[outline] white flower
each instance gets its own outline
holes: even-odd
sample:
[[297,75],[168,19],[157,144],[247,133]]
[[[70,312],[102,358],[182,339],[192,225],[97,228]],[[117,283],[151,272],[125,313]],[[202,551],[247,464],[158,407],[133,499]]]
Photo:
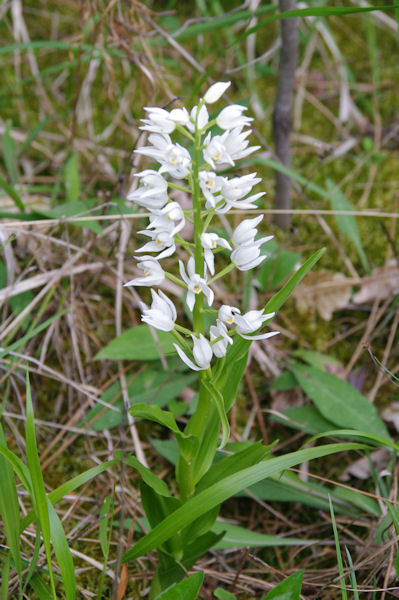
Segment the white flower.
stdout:
[[139,188],[129,192],[127,196],[128,200],[133,202],[150,210],[162,208],[166,203],[168,199],[167,187],[167,183],[162,176],[157,171],[151,170],[146,170],[134,175],[141,179],[141,185]]
[[219,176],[213,171],[204,171],[199,171],[199,179],[200,187],[204,196],[206,200],[206,208],[214,208],[221,196],[215,197],[214,194],[220,192],[222,185],[223,181],[223,177]]
[[222,305],[219,310],[218,315],[218,319],[224,323],[231,325],[235,322],[235,315],[240,314],[240,310],[238,308],[230,306],[231,305]]
[[172,120],[168,111],[159,107],[143,107],[147,113],[148,118],[142,119],[143,125],[138,129],[144,130],[155,133],[160,133],[169,134],[173,132],[175,128],[176,124],[174,120]]
[[214,170],[217,166],[215,165],[228,163],[234,166],[234,162],[227,150],[224,143],[224,139],[225,133],[221,136],[218,135],[213,137],[209,133],[204,140],[204,144],[205,148],[203,152],[204,159]]
[[176,309],[172,301],[160,290],[158,295],[152,288],[151,293],[153,301],[149,310],[146,306],[143,311],[142,320],[148,324],[162,331],[171,331],[174,327],[177,316]]
[[206,297],[208,305],[211,306],[214,298],[214,294],[207,284],[206,279],[201,277],[199,274],[195,273],[195,265],[194,258],[190,257],[187,264],[187,274],[186,274],[183,262],[179,260],[179,268],[182,279],[187,284],[188,290],[186,299],[187,305],[192,312],[195,302],[195,295],[202,292]]
[[235,246],[250,243],[253,241],[258,232],[256,227],[262,220],[264,215],[260,215],[252,219],[247,219],[242,221],[236,228],[233,233],[232,238],[233,243]]
[[182,109],[178,108],[172,109],[169,114],[170,119],[179,125],[185,126],[188,124],[189,120],[189,114],[186,108],[183,107]]
[[226,354],[228,344],[232,344],[233,342],[232,338],[228,334],[227,329],[223,322],[218,319],[216,320],[217,325],[212,325],[210,328],[210,338],[211,342],[221,337],[223,338],[212,344],[212,348],[213,352],[216,357],[221,358]]
[[141,270],[144,272],[144,276],[136,278],[124,284],[125,287],[130,286],[147,286],[158,285],[164,280],[165,276],[164,272],[158,261],[154,258],[150,256],[143,256],[137,266]]
[[143,246],[135,251],[136,253],[147,252],[160,252],[157,258],[157,260],[170,256],[174,253],[176,248],[173,234],[168,230],[156,228],[152,231],[148,228],[137,233],[151,237],[152,241],[148,242]]
[[256,146],[248,147],[249,142],[246,138],[251,134],[251,129],[243,132],[241,127],[237,127],[224,133],[224,142],[227,152],[233,160],[238,160],[243,158],[247,156],[256,150],[260,148],[260,146]]
[[[198,130],[202,130],[207,124],[209,120],[209,116],[207,107],[203,104],[198,112],[198,106],[194,106],[190,114],[190,119],[187,124],[187,127],[193,134],[197,125]],[[198,117],[197,114],[198,113]]]
[[252,209],[258,207],[253,202],[263,196],[264,192],[253,195],[245,199],[243,199],[251,190],[255,184],[261,181],[261,179],[256,177],[255,173],[229,179],[223,176],[220,193],[224,203],[216,209],[218,213],[224,213],[232,208],[241,209]]
[[[154,210],[152,215],[150,217],[150,224],[147,229],[153,228],[161,230],[162,229],[168,231],[172,235],[174,235],[184,227],[185,221],[183,210],[177,202],[170,202],[160,210]],[[175,222],[179,222],[176,225]]]
[[169,135],[165,134],[152,133],[148,138],[149,142],[154,146],[146,146],[136,149],[135,152],[153,158],[158,161],[161,165],[159,172],[160,174],[164,172],[170,173],[174,177],[179,179],[186,177],[190,169],[191,163],[191,158],[187,149],[178,144],[173,144]]
[[247,245],[243,245],[236,248],[231,254],[231,261],[236,265],[239,270],[244,271],[250,270],[258,265],[265,260],[266,256],[260,256],[260,251],[258,242],[254,242],[254,244]]
[[253,340],[266,339],[280,333],[278,332],[271,332],[252,336],[246,335],[256,331],[262,326],[264,322],[272,318],[276,313],[272,313],[264,314],[263,311],[252,310],[242,315],[236,315],[235,320],[237,333],[242,337],[249,340]]
[[201,243],[204,250],[204,254],[205,262],[211,274],[214,275],[214,259],[213,250],[217,248],[217,246],[232,250],[230,244],[223,238],[214,233],[202,233],[201,236]]
[[232,129],[236,127],[242,127],[248,125],[253,119],[242,114],[247,108],[243,106],[239,105],[231,105],[224,108],[219,114],[216,119],[216,123],[221,129],[226,130]]
[[173,344],[183,362],[189,366],[193,370],[197,371],[206,369],[210,367],[210,363],[212,358],[212,348],[208,340],[201,334],[200,334],[198,339],[192,334],[193,344],[193,355],[195,360],[197,364],[194,364],[193,362],[177,344]]
[[204,101],[209,104],[215,103],[225,92],[231,84],[231,82],[217,82],[211,86],[207,91],[204,96]]

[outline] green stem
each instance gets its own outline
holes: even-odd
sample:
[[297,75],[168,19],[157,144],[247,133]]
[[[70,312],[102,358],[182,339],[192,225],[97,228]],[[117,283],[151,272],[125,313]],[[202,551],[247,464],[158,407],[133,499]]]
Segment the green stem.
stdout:
[[165,271],[165,276],[172,281],[178,285],[187,289],[187,284],[171,273]]
[[228,273],[235,268],[235,264],[233,263],[231,263],[231,264],[227,266],[221,271],[212,278],[213,279],[208,280],[208,283],[211,283],[227,274]]

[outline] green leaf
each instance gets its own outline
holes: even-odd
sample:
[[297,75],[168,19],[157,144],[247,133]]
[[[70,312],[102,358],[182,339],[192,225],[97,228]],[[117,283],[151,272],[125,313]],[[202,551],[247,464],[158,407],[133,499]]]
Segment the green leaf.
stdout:
[[261,442],[253,442],[252,444],[229,456],[223,458],[212,466],[200,480],[197,487],[197,493],[199,493],[225,477],[231,475],[248,467],[258,463],[263,460],[269,451]]
[[99,235],[102,233],[102,229],[98,221],[95,220],[95,216],[92,220],[78,221],[70,218],[74,216],[87,216],[87,212],[91,207],[91,203],[75,200],[71,200],[56,206],[50,209],[42,210],[37,210],[38,213],[52,219],[68,219],[68,223],[89,229]]
[[[366,271],[370,270],[367,258],[362,245],[358,229],[356,219],[353,215],[334,215],[339,227],[344,235],[352,242],[355,247],[363,266]],[[341,211],[354,211],[354,207],[339,188],[335,184],[332,180],[327,179],[327,190],[329,193],[329,197],[332,210]]]
[[187,461],[191,461],[195,454],[195,452],[198,447],[198,438],[182,433],[176,423],[174,416],[171,412],[163,410],[159,407],[155,405],[147,405],[139,403],[141,404],[135,404],[130,408],[129,413],[134,417],[144,418],[150,420],[166,427],[175,434],[175,436],[179,445],[179,449],[182,455]]
[[[20,536],[19,530],[20,524],[20,512],[14,473],[12,467],[5,457],[0,454],[0,513],[6,538],[13,560],[15,569],[20,577],[22,569],[19,540]],[[2,427],[0,422],[0,445],[7,449],[6,441]]]
[[99,537],[101,549],[104,557],[106,558],[108,554],[108,532],[107,534],[109,518],[111,502],[112,500],[111,496],[107,496],[104,500],[102,504],[100,512],[99,531]]
[[271,419],[291,427],[311,434],[320,433],[333,430],[335,425],[330,421],[324,418],[320,412],[315,407],[307,404],[306,406],[290,407],[282,412],[282,416],[275,414],[271,415]]
[[76,596],[76,584],[74,566],[72,556],[64,530],[60,520],[52,504],[47,497],[47,507],[49,516],[51,541],[61,573],[66,597],[67,600],[75,600]]
[[260,284],[262,292],[277,289],[293,270],[300,260],[301,258],[300,254],[291,252],[284,249],[279,249],[278,245],[275,242],[274,249],[270,248],[271,242],[269,242],[267,248],[268,255],[270,253],[270,258],[266,259],[264,266],[258,271],[257,278]]
[[10,197],[14,202],[16,206],[21,212],[25,212],[25,206],[21,198],[15,189],[6,181],[0,173],[0,187],[4,189],[4,190]]
[[123,561],[134,559],[159,546],[179,531],[188,525],[205,512],[218,505],[242,490],[272,475],[308,460],[342,451],[365,448],[363,444],[351,443],[341,443],[301,450],[268,460],[247,468],[223,479],[200,493],[189,500],[139,541],[124,555]]
[[220,445],[220,449],[224,447],[229,440],[230,432],[230,428],[228,419],[226,413],[224,400],[222,394],[218,391],[213,382],[209,379],[203,378],[203,382],[204,386],[207,390],[212,399],[215,403],[219,416],[222,428],[222,439]]
[[1,570],[0,587],[0,600],[7,600],[8,598],[9,585],[10,559],[10,554],[8,553]]
[[273,381],[269,386],[269,389],[286,391],[294,389],[298,385],[296,380],[290,371],[284,371],[277,377]]
[[214,596],[220,600],[236,600],[236,596],[230,592],[227,591],[222,588],[217,588],[214,592]]
[[32,483],[32,499],[35,513],[39,523],[43,538],[48,567],[50,574],[52,588],[55,598],[54,580],[52,568],[51,550],[50,541],[51,537],[50,526],[50,519],[46,493],[37,448],[35,432],[34,418],[29,379],[27,372],[26,379],[26,449],[27,461]]
[[174,338],[169,332],[157,331],[156,335],[159,341],[159,350],[158,344],[154,339],[148,326],[144,324],[129,329],[113,340],[95,356],[95,360],[105,359],[118,360],[135,360],[140,361],[155,360],[159,359],[160,351],[164,354],[175,354],[174,344]]
[[193,574],[186,579],[170,587],[157,596],[155,600],[195,600],[197,597],[203,581],[203,572],[201,571]]
[[162,496],[170,496],[167,484],[163,480],[158,477],[150,470],[140,463],[134,455],[130,454],[125,459],[127,464],[138,471],[141,477],[146,484],[150,487],[158,494]]
[[287,537],[263,534],[251,531],[245,528],[225,522],[217,521],[212,528],[213,532],[218,533],[225,532],[223,538],[215,545],[215,549],[243,548],[244,547],[264,547],[302,545],[311,544],[315,540],[305,540],[298,538],[291,538]]
[[304,362],[308,364],[321,370],[326,370],[326,365],[334,365],[339,366],[341,363],[334,357],[327,354],[322,353],[304,349],[300,349],[294,352],[293,351],[293,356],[300,359]]
[[303,576],[304,571],[301,570],[289,576],[271,590],[264,596],[262,600],[300,600],[300,595],[302,586]]
[[302,389],[314,403],[323,416],[339,427],[355,429],[376,435],[391,441],[389,434],[374,405],[354,387],[347,382],[331,374],[312,367],[296,365],[290,368]]
[[80,181],[78,163],[78,154],[74,151],[67,161],[64,168],[64,178],[66,197],[67,202],[75,202],[79,201],[80,197]]

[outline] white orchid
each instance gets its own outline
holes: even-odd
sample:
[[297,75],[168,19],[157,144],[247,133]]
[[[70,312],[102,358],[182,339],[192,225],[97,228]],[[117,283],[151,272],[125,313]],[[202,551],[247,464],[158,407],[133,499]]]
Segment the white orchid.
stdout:
[[233,342],[232,338],[229,335],[227,329],[225,325],[221,320],[217,319],[216,324],[210,327],[210,341],[215,343],[211,344],[213,352],[216,357],[221,358],[226,355],[227,348],[228,344],[232,344]]
[[179,268],[182,279],[186,284],[188,289],[186,300],[187,305],[192,312],[195,302],[195,296],[200,293],[203,293],[207,300],[208,305],[211,306],[214,298],[214,294],[210,287],[207,284],[205,279],[195,272],[195,262],[193,257],[190,257],[187,264],[187,274],[186,274],[183,262],[179,260]]
[[176,343],[174,346],[182,361],[193,370],[198,371],[208,369],[213,355],[212,348],[208,340],[204,336],[203,334],[199,334],[199,339],[192,335],[193,343],[193,356],[196,362],[196,365]]
[[180,205],[176,202],[170,202],[160,210],[154,210],[152,215],[150,217],[150,223],[147,228],[150,229],[150,228],[167,231],[173,236],[183,228],[185,224],[185,220],[183,211]]
[[163,177],[157,171],[151,170],[146,170],[135,175],[141,179],[141,186],[138,188],[130,191],[127,196],[127,200],[131,201],[150,210],[155,209],[160,209],[166,204],[168,200],[167,183]]
[[218,319],[224,323],[231,325],[233,324],[235,320],[235,316],[240,314],[240,310],[238,308],[230,306],[231,305],[222,305],[219,310],[218,315]]
[[204,101],[209,104],[217,102],[225,92],[231,84],[231,82],[217,82],[212,85],[207,91],[204,96]]
[[219,246],[231,250],[230,244],[223,238],[214,233],[202,233],[201,236],[201,243],[204,250],[204,254],[205,262],[208,268],[211,275],[214,275],[214,256],[213,251]]
[[206,208],[214,208],[221,197],[221,195],[215,196],[222,188],[224,178],[218,175],[213,171],[199,171],[199,181],[201,190],[206,200]]
[[161,290],[157,293],[151,288],[152,301],[151,308],[144,307],[142,317],[142,321],[162,331],[170,331],[174,328],[177,315],[176,309],[173,303]]
[[248,219],[241,222],[236,228],[233,233],[232,238],[233,243],[235,246],[250,245],[256,244],[258,247],[263,244],[271,240],[275,236],[267,236],[255,241],[255,238],[258,232],[256,226],[263,220],[263,215],[259,215],[259,216],[252,219]]
[[156,259],[151,256],[143,256],[140,261],[137,265],[138,268],[143,271],[144,275],[135,279],[131,280],[124,284],[125,287],[132,286],[147,286],[158,285],[164,280],[165,276],[164,271],[159,263]]
[[247,108],[243,106],[239,105],[231,105],[224,108],[219,114],[216,118],[216,123],[221,129],[226,130],[232,129],[238,127],[242,127],[248,125],[253,119],[242,114]]
[[273,313],[264,314],[263,311],[253,310],[241,315],[235,315],[236,331],[241,337],[250,340],[255,340],[266,339],[278,334],[280,332],[272,332],[250,336],[249,334],[255,332],[262,326],[264,322],[270,320],[275,315],[274,311]]
[[266,256],[260,255],[260,250],[258,241],[251,244],[239,246],[231,253],[231,261],[236,265],[239,270],[244,271],[250,270],[254,268],[260,264],[265,260]]
[[146,107],[144,108],[147,113],[148,118],[141,121],[145,124],[138,129],[144,130],[155,133],[160,133],[169,134],[173,132],[175,128],[176,124],[170,117],[169,111],[158,107]]
[[161,174],[166,172],[178,179],[185,178],[189,173],[191,165],[191,158],[188,150],[179,144],[173,144],[169,135],[154,133],[149,135],[148,139],[152,146],[146,146],[137,148],[134,152],[156,159],[161,165],[159,172]]
[[209,120],[209,116],[207,108],[205,105],[202,105],[198,111],[198,106],[193,107],[190,114],[190,119],[187,124],[187,127],[191,133],[195,133],[196,125],[199,130],[201,130],[207,126]]
[[151,230],[148,229],[137,232],[152,238],[152,241],[148,242],[143,246],[135,250],[136,253],[149,252],[159,252],[157,260],[171,256],[175,251],[176,249],[174,237],[171,232],[163,229],[159,229]]

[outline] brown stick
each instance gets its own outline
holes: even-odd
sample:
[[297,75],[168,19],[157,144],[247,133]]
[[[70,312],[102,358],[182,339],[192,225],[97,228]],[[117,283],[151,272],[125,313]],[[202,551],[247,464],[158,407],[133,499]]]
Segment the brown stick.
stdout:
[[[273,134],[276,152],[277,156],[284,166],[290,167],[291,163],[290,152],[290,137],[292,122],[293,95],[295,80],[295,72],[298,60],[298,18],[288,18],[281,21],[282,45],[278,77],[278,83],[273,115]],[[275,172],[276,184],[275,209],[291,209],[290,177],[277,171]],[[275,216],[275,223],[283,229],[288,229],[290,225],[290,214],[281,214]],[[280,12],[295,9],[297,0],[279,0],[279,6]]]

